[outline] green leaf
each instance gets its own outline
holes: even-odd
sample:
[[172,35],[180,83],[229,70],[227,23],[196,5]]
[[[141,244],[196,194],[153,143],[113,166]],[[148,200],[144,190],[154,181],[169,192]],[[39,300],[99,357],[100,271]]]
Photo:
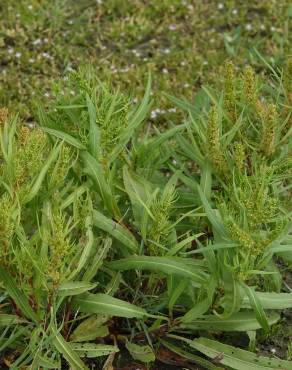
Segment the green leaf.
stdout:
[[119,349],[117,346],[101,344],[87,343],[81,343],[83,344],[75,343],[70,343],[71,346],[74,351],[78,353],[79,356],[89,358],[94,358],[102,356],[106,356],[110,354],[115,353],[119,351]]
[[203,271],[199,266],[190,266],[184,263],[182,259],[175,259],[164,257],[140,256],[133,256],[124,259],[111,262],[107,265],[112,269],[117,270],[125,270],[136,269],[149,270],[162,273],[169,275],[173,274],[190,279],[201,284],[206,281],[206,276]]
[[74,306],[82,312],[87,313],[94,313],[107,315],[112,316],[131,318],[142,318],[147,316],[147,312],[143,309],[139,307],[119,299],[112,297],[108,295],[99,293],[97,294],[86,293],[73,299]]
[[193,322],[196,318],[202,316],[210,307],[212,303],[210,297],[206,297],[208,298],[203,299],[200,301],[195,303],[194,307],[185,314],[181,319],[182,322],[185,323]]
[[[264,309],[281,309],[292,308],[292,293],[272,293],[258,292],[254,291],[254,293]],[[250,300],[248,296],[245,296],[242,303],[242,307],[245,308],[251,308]]]
[[155,361],[155,355],[152,348],[148,345],[141,346],[131,342],[127,341],[126,343],[126,347],[129,352],[134,360],[137,360],[145,363],[149,363]]
[[54,325],[51,325],[52,335],[53,333],[52,342],[52,343],[57,350],[57,351],[61,353],[72,368],[74,370],[88,370],[88,368],[83,362],[78,355],[71,346],[71,344],[65,341],[65,340]]
[[137,252],[139,247],[137,242],[135,238],[128,229],[124,227],[120,224],[106,217],[101,213],[94,209],[93,214],[93,222],[94,226],[108,233],[113,237],[119,241],[132,252]]
[[203,205],[208,219],[212,225],[214,229],[218,234],[221,238],[226,238],[228,237],[228,233],[226,229],[216,215],[214,211],[211,207],[207,199],[200,186],[198,186],[197,189]]
[[90,341],[95,339],[99,337],[103,337],[108,335],[109,333],[107,326],[105,326],[101,325],[108,321],[109,317],[110,316],[102,315],[93,315],[81,322],[73,332],[70,337],[70,340],[74,342],[79,342]]
[[202,366],[203,369],[214,370],[225,370],[221,367],[218,367],[207,360],[198,356],[181,349],[181,348],[167,341],[160,339],[160,342],[167,348],[173,352],[181,356],[182,357],[187,359],[198,365]]
[[11,325],[15,325],[24,323],[28,323],[29,322],[21,318],[16,315],[10,314],[4,314],[0,313],[0,327],[6,327]]
[[54,147],[51,152],[40,172],[38,176],[34,182],[28,194],[24,199],[24,203],[26,203],[32,200],[38,193],[46,175],[47,171],[48,171],[51,164],[56,160],[61,148],[62,144],[58,144],[60,145]]
[[201,172],[200,187],[207,200],[209,200],[211,196],[212,178],[211,168],[209,164],[207,162],[202,168]]
[[291,362],[270,358],[260,356],[257,354],[250,352],[228,345],[209,339],[201,337],[192,341],[187,340],[187,343],[192,347],[209,357],[214,359],[218,358],[221,364],[228,366],[233,369],[238,370],[245,370],[249,369],[258,370],[269,370],[276,369],[291,370],[292,366]]
[[0,281],[2,281],[6,290],[8,294],[13,300],[15,303],[20,309],[26,318],[27,318],[35,322],[36,322],[40,321],[37,315],[33,310],[29,303],[27,298],[24,293],[19,290],[16,283],[12,277],[1,267],[0,268]]
[[[258,322],[257,318],[253,312],[239,312],[225,319],[223,319],[215,315],[206,315],[196,319],[186,322],[188,323],[184,322],[179,326],[183,329],[188,329],[196,331],[198,330],[217,331],[221,332],[242,331],[256,330],[261,328],[261,324]],[[280,318],[279,314],[273,313],[267,319],[268,326],[275,324]]]
[[105,175],[104,170],[100,163],[90,154],[87,152],[81,152],[81,158],[83,159],[85,167],[84,170],[92,179],[97,186],[97,190],[101,197],[108,212],[117,218],[119,218],[120,214],[114,195],[112,194],[110,186],[107,181]]
[[86,147],[78,140],[72,136],[64,132],[60,131],[50,128],[46,127],[42,127],[42,130],[49,134],[50,134],[58,138],[76,148],[82,150],[86,150]]
[[141,221],[143,217],[143,213],[146,209],[151,218],[154,218],[150,210],[147,206],[147,203],[151,196],[153,190],[150,184],[143,178],[135,174],[131,171],[124,165],[123,172],[123,179],[125,188],[131,202],[134,216],[137,223],[141,224]]
[[83,268],[88,260],[94,248],[94,235],[92,229],[92,217],[88,216],[85,221],[86,233],[87,241],[78,260],[78,264],[75,270],[73,270],[69,278],[70,279],[71,279],[77,275]]
[[100,132],[98,127],[96,123],[96,109],[93,103],[88,94],[86,94],[86,100],[89,117],[90,122],[89,135],[89,141],[91,154],[96,158],[97,158],[99,150],[100,144]]
[[84,293],[96,287],[98,285],[95,283],[91,283],[83,281],[73,281],[69,282],[62,282],[58,289],[58,296],[62,297],[71,296],[72,296]]
[[110,249],[112,244],[112,240],[110,238],[106,237],[102,242],[102,244],[97,245],[97,250],[95,254],[91,256],[87,263],[86,269],[81,280],[89,282],[93,279],[96,274],[98,270],[102,265],[103,261],[106,257]]
[[243,284],[243,287],[249,299],[250,304],[255,313],[256,317],[258,321],[261,325],[263,329],[267,332],[269,331],[269,324],[267,318],[260,301],[257,295],[255,294],[254,289],[251,288],[245,284]]

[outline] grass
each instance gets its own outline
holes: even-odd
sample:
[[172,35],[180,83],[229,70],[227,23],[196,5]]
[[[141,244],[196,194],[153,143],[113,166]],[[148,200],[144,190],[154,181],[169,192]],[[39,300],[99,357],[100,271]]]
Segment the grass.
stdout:
[[273,66],[282,67],[290,45],[289,23],[291,15],[291,6],[287,0],[273,1],[254,1],[252,5],[244,1],[212,2],[167,0],[161,2],[151,1],[144,2],[136,0],[128,2],[113,0],[101,2],[86,0],[81,2],[71,1],[2,0],[0,7],[1,16],[0,31],[1,82],[0,101],[1,106],[10,106],[21,112],[28,119],[33,119],[36,100],[49,101],[53,93],[55,83],[60,77],[67,78],[68,70],[76,69],[88,61],[95,67],[101,80],[111,79],[114,85],[124,91],[131,91],[137,98],[142,96],[146,81],[145,77],[150,69],[154,75],[153,90],[155,100],[152,117],[157,121],[174,118],[174,112],[166,110],[173,108],[163,94],[174,92],[191,100],[192,94],[204,83],[218,84],[218,71],[227,59],[231,58],[238,68],[249,62],[258,71],[267,69],[254,51],[255,47]]
[[101,369],[141,367],[148,369],[175,365],[181,368],[199,367],[209,369],[291,369],[290,312],[292,306],[291,279],[291,139],[292,73],[289,52],[288,22],[291,11],[288,2],[217,3],[169,1],[161,2],[75,2],[4,2],[0,6],[6,16],[2,18],[2,84],[0,119],[0,361],[2,368],[19,369]]

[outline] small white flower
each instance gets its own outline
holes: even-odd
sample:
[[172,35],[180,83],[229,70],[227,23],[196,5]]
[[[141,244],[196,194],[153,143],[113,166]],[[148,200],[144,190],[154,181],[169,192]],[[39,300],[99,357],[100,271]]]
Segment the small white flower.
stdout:
[[101,45],[100,49],[103,50],[107,49],[106,48],[106,46],[102,45]]
[[168,29],[169,27],[169,30],[174,31],[177,29],[177,25],[176,24],[173,24],[169,25]]
[[170,50],[171,49],[167,48],[162,51],[166,54],[170,54]]
[[224,4],[223,3],[219,3],[218,5],[218,9],[221,10],[224,8]]
[[44,38],[43,42],[44,40],[44,43],[48,43],[49,39],[48,38]]
[[100,5],[102,4],[102,0],[96,0],[96,2],[99,6]]
[[42,53],[43,58],[47,59],[51,59],[51,57],[49,53],[45,52]]
[[185,88],[191,87],[190,86],[190,84],[188,83],[186,83],[182,86]]
[[30,62],[28,63],[34,63],[35,61],[35,59],[31,58],[30,57],[28,61]]
[[187,62],[185,61],[181,61],[180,65],[183,66],[187,65]]
[[46,97],[50,97],[50,94],[47,92],[45,92],[44,95]]
[[261,24],[260,27],[261,30],[265,30],[265,28],[266,28],[264,24]]
[[203,65],[208,65],[208,61],[206,59],[203,63]]
[[34,45],[38,45],[42,43],[42,40],[39,38],[35,40],[31,43]]
[[178,110],[174,107],[173,108],[169,108],[168,111],[170,113],[174,113]]
[[174,159],[173,158],[172,162],[175,166],[177,163],[178,162]]
[[190,5],[187,5],[188,10],[191,11],[194,9],[193,5],[189,4]]
[[33,7],[30,3],[27,8],[29,9],[27,10],[32,10],[33,8]]
[[74,22],[74,20],[69,20],[66,22],[70,25],[72,25]]
[[14,51],[14,49],[13,48],[9,48],[8,50],[8,54],[12,54]]
[[271,351],[274,355],[276,353],[276,349],[275,348],[271,348]]
[[271,26],[270,30],[271,32],[275,32],[276,30],[277,29],[273,26]]
[[21,52],[16,52],[15,55],[16,58],[20,58],[22,54]]
[[149,61],[148,60],[148,58],[144,57],[143,60],[145,62]]
[[237,15],[238,14],[238,10],[237,9],[233,9],[232,12],[233,15]]
[[154,111],[151,111],[151,115],[150,115],[152,119],[155,119],[157,116],[156,110],[152,110]]
[[246,27],[245,27],[247,31],[251,31],[252,29],[253,28],[251,24],[247,24]]
[[167,68],[163,68],[162,71],[162,73],[167,74],[168,74],[168,72]]
[[138,101],[138,98],[136,97],[134,99],[133,97],[133,102],[135,105]]

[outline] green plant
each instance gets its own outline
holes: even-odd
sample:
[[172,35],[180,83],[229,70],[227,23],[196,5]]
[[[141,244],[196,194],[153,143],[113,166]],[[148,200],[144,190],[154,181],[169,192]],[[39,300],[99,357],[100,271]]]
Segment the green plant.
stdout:
[[239,76],[229,62],[222,93],[205,86],[196,94],[194,105],[173,97],[168,97],[188,114],[183,123],[160,132],[156,129],[143,130],[142,125],[150,108],[151,82],[149,78],[145,94],[139,105],[133,105],[127,97],[99,81],[91,67],[72,73],[67,87],[62,83],[56,87],[56,100],[47,111],[39,107],[39,126],[31,130],[19,123],[17,117],[8,117],[6,110],[1,113],[1,184],[0,233],[1,251],[0,286],[1,300],[0,325],[5,328],[0,339],[1,351],[13,354],[9,368],[64,368],[63,359],[74,369],[89,369],[89,358],[110,355],[107,363],[119,363],[118,350],[126,348],[135,360],[151,364],[156,358],[168,362],[163,351],[168,351],[186,366],[195,363],[210,369],[222,368],[221,364],[238,370],[250,367],[291,369],[291,363],[282,359],[269,359],[230,345],[227,338],[220,339],[220,334],[247,333],[251,348],[255,347],[255,333],[260,330],[267,334],[273,324],[280,322],[280,315],[275,311],[292,307],[291,295],[282,283],[281,271],[276,262],[279,257],[287,264],[291,258],[291,206],[288,201],[291,191],[291,111],[281,73],[273,70],[272,81],[262,81],[249,67]]

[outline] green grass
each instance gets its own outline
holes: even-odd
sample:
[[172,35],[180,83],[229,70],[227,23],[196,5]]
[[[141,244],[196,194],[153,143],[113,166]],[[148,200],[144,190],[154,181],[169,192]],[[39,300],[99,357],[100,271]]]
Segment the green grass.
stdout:
[[289,49],[289,20],[291,16],[291,6],[287,0],[273,1],[255,1],[251,4],[245,1],[211,2],[179,0],[149,1],[145,2],[136,0],[126,2],[122,0],[111,0],[100,2],[89,0],[80,2],[59,0],[54,1],[2,0],[0,7],[0,56],[1,60],[0,81],[0,104],[4,106],[8,105],[21,112],[27,119],[33,115],[36,98],[42,101],[50,100],[55,82],[62,77],[66,78],[68,70],[77,68],[89,61],[94,65],[101,80],[111,79],[116,87],[133,93],[135,97],[141,97],[149,68],[154,75],[153,92],[155,99],[153,110],[160,109],[155,115],[157,120],[173,119],[174,113],[165,110],[173,108],[162,93],[172,93],[189,98],[204,83],[218,83],[221,74],[220,69],[227,59],[232,58],[235,64],[240,67],[248,62],[258,70],[266,69],[254,50],[255,47],[274,66],[281,67]]

